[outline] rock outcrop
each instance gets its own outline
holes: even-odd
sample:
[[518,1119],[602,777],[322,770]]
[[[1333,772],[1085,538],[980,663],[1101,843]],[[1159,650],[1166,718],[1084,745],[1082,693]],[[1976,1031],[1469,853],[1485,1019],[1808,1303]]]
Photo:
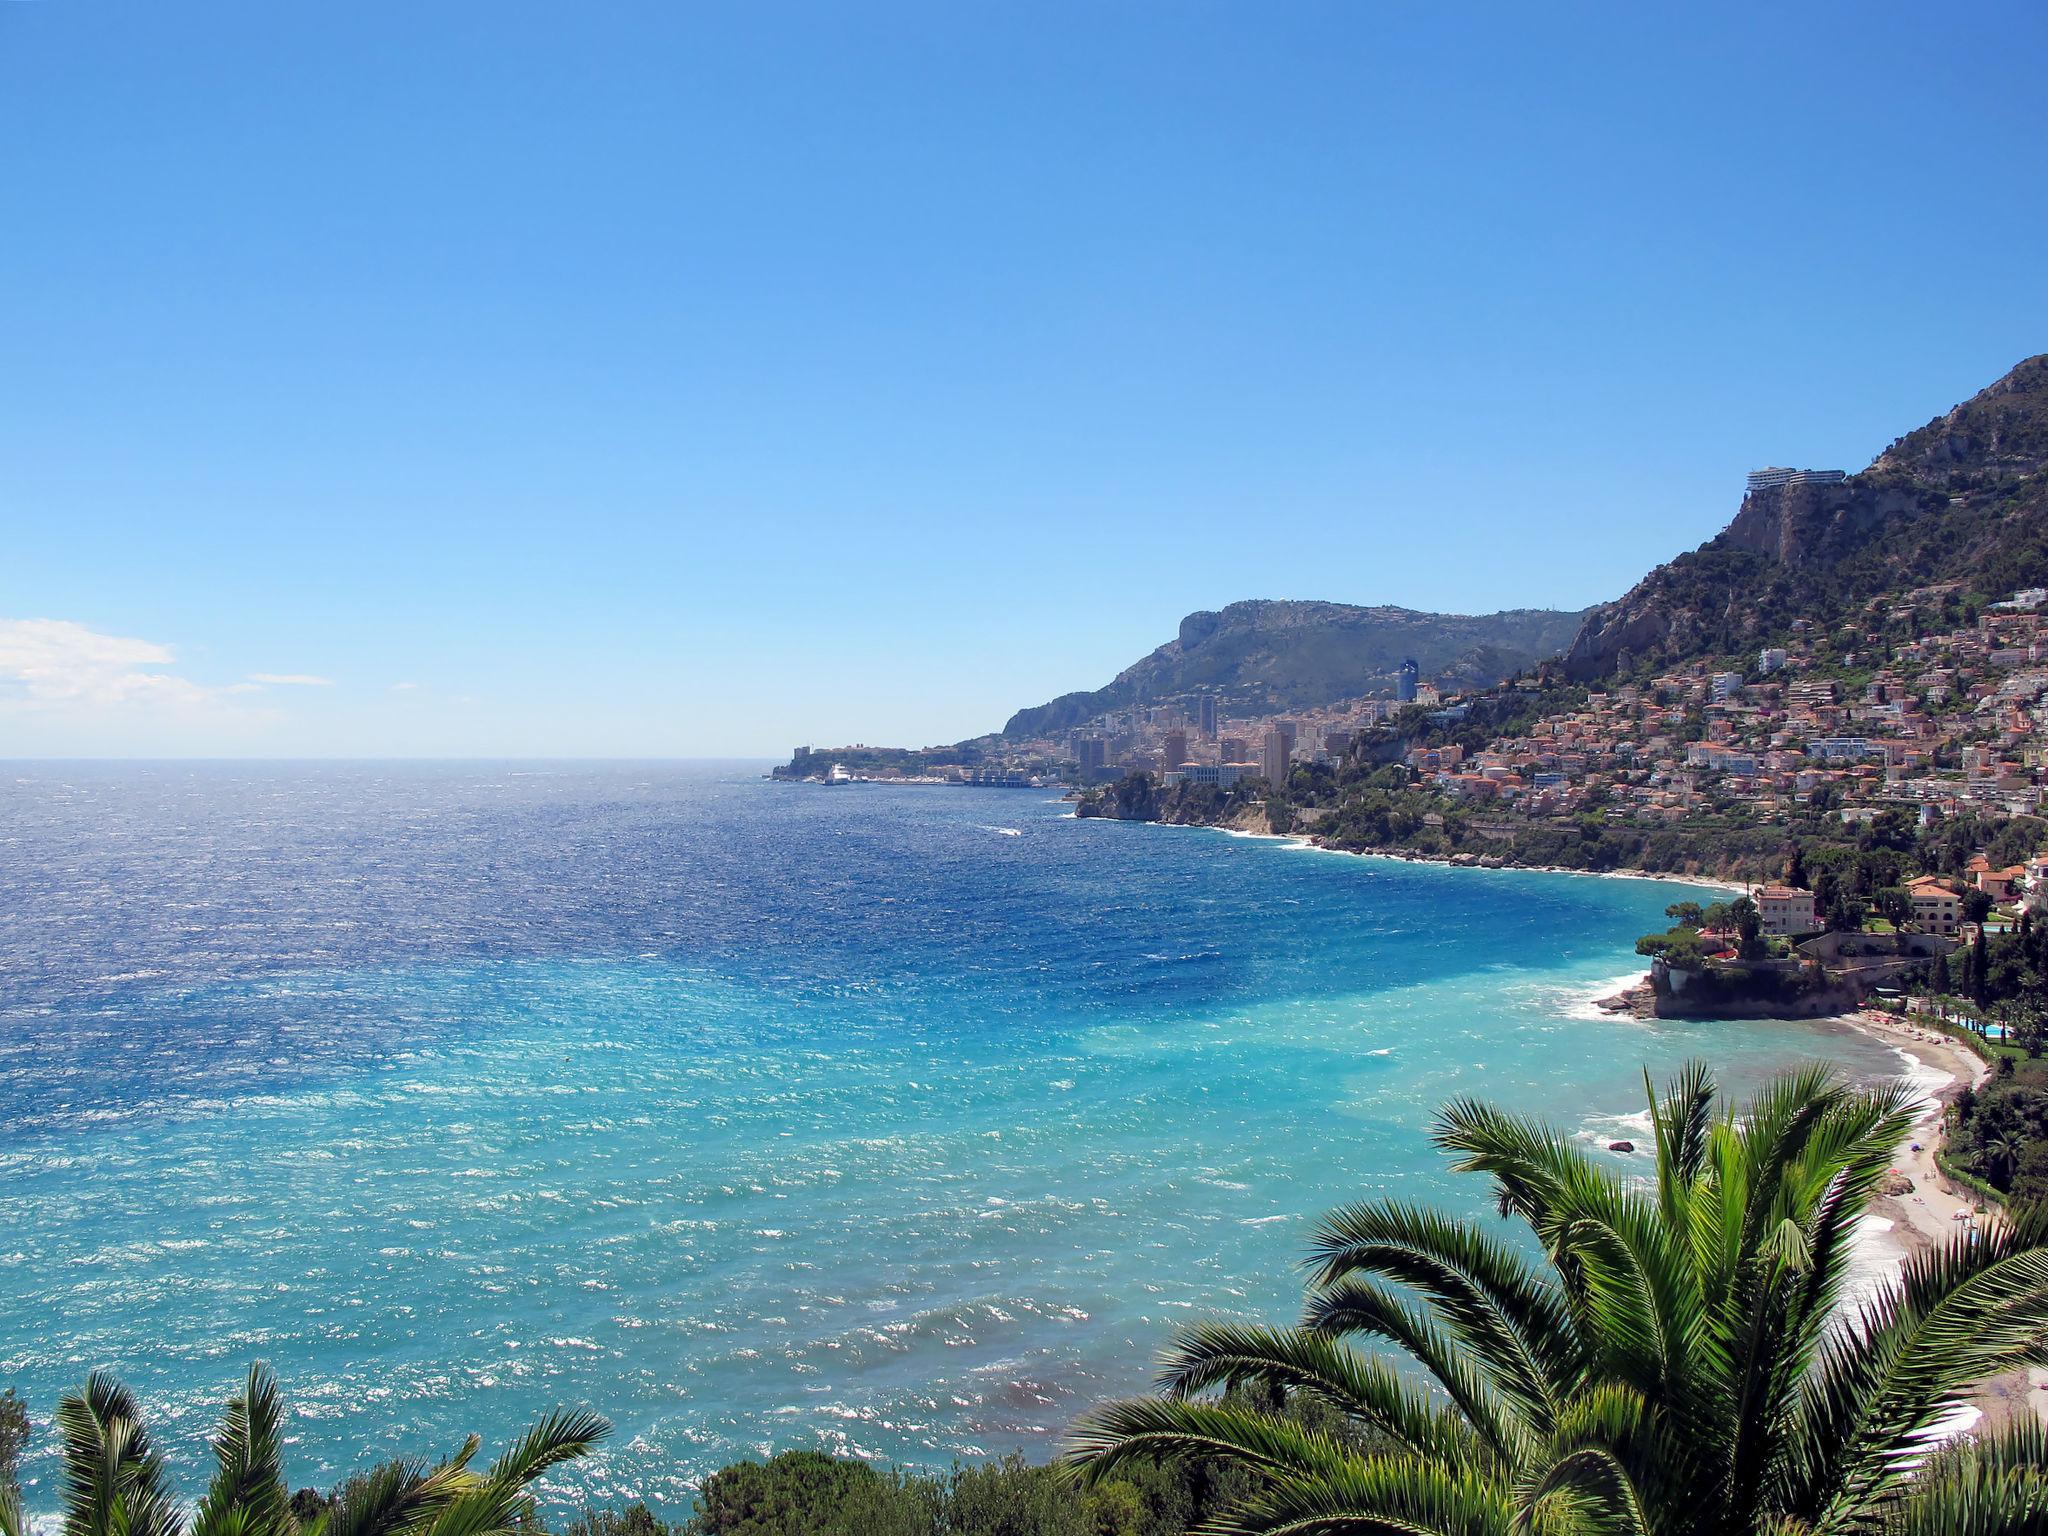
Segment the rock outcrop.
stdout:
[[1752,492],[1722,534],[1651,572],[1623,598],[1592,610],[1563,655],[1567,675],[1588,681],[1628,671],[1641,662],[1673,663],[1712,653],[1738,655],[1773,636],[1793,616],[1826,626],[1845,620],[1862,601],[1950,581],[1994,592],[2048,581],[2048,355],[2028,359],[1990,387],[1887,448],[1865,471],[1836,483],[1797,483]]

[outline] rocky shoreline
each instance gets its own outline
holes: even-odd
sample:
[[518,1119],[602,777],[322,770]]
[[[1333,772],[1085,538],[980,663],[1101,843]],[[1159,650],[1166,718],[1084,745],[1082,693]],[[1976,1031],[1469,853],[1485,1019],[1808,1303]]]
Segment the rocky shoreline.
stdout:
[[1594,1006],[1606,1013],[1647,1020],[1659,1017],[1656,1011],[1657,995],[1646,972],[1642,978],[1610,996],[1594,1000]]

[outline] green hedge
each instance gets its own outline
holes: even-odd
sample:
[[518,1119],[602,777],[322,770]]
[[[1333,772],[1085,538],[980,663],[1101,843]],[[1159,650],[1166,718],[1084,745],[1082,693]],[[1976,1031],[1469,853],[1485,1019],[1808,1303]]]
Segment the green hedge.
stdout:
[[1986,1181],[1962,1169],[1951,1160],[1945,1149],[1935,1152],[1935,1163],[1944,1176],[1956,1183],[1975,1192],[1995,1206],[2003,1207],[2007,1197]]

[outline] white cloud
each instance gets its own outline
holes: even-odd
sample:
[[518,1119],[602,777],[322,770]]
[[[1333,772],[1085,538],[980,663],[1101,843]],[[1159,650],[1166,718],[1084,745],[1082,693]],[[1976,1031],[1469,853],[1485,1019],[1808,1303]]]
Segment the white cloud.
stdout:
[[332,687],[332,679],[310,674],[253,673],[248,675],[248,682],[259,685],[278,686]]
[[398,681],[391,685],[391,691],[413,691],[418,689],[420,684],[410,681]]
[[178,660],[168,645],[100,633],[64,618],[0,618],[0,709],[50,709],[212,711],[228,708],[224,691],[161,670]]

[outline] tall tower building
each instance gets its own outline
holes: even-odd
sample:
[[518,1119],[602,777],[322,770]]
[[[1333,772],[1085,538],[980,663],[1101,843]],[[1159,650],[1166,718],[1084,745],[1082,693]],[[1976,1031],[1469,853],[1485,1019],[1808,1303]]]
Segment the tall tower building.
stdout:
[[1403,659],[1400,667],[1397,688],[1397,697],[1400,702],[1411,703],[1416,700],[1419,678],[1419,665],[1413,657]]
[[1279,731],[1269,729],[1264,735],[1261,754],[1261,774],[1275,787],[1284,783],[1288,769],[1288,757],[1284,738]]
[[1200,697],[1199,710],[1199,731],[1202,740],[1212,742],[1217,739],[1217,712],[1215,695],[1205,694]]
[[1163,739],[1162,760],[1163,769],[1168,772],[1180,769],[1188,760],[1188,736],[1186,730],[1177,728],[1164,733]]

